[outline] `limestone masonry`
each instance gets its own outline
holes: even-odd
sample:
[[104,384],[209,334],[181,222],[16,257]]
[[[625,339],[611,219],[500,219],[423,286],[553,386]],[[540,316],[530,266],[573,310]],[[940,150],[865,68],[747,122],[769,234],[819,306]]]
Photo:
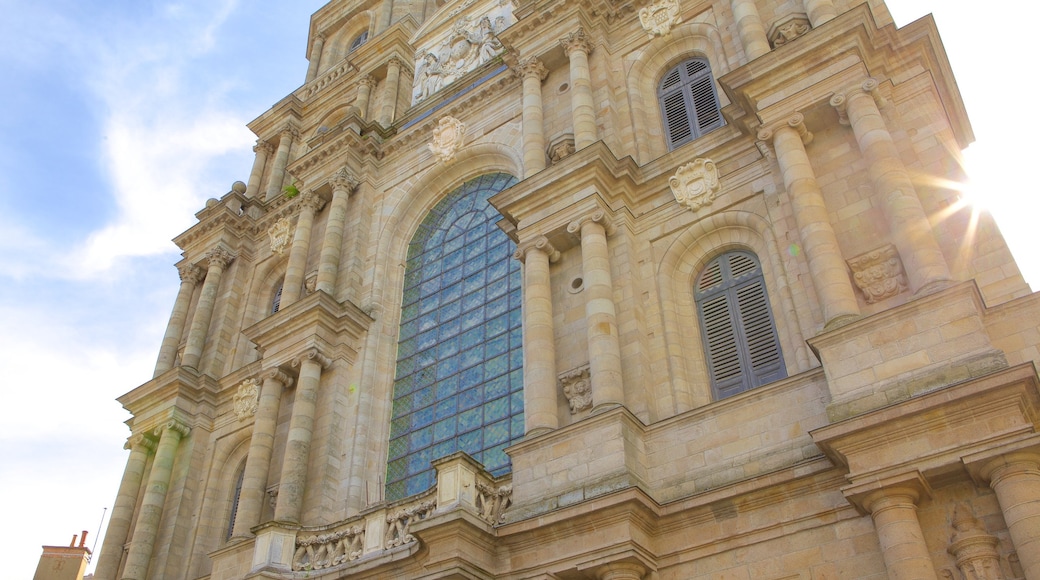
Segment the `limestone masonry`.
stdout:
[[951,184],[963,179],[956,156],[974,137],[932,18],[897,29],[882,0],[333,0],[311,17],[306,82],[249,125],[258,138],[251,173],[197,213],[198,223],[177,238],[181,283],[152,378],[119,399],[132,416],[127,462],[94,576],[104,580],[372,579],[635,580],[1040,579],[1040,294],[1031,294],[992,219],[966,205]]

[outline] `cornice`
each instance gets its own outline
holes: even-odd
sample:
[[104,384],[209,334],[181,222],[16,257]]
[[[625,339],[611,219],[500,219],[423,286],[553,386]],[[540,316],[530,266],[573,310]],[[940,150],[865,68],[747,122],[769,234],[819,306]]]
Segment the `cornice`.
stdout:
[[201,420],[206,426],[213,419],[218,402],[219,384],[214,378],[183,366],[178,366],[127,393],[117,399],[133,417],[134,432],[140,432],[140,425],[154,425],[175,415],[195,418],[189,425],[197,425]]

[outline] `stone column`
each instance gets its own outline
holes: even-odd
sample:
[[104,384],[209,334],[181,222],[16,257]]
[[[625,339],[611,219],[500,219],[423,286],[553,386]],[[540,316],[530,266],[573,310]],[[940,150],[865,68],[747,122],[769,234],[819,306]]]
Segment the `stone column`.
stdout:
[[248,198],[256,197],[259,190],[264,168],[265,168],[267,159],[272,150],[271,144],[259,138],[253,149],[255,156],[254,162],[248,179],[247,188],[245,195]]
[[861,151],[868,161],[870,174],[875,191],[883,199],[883,208],[891,235],[901,258],[913,292],[927,291],[951,279],[949,270],[911,180],[878,108],[877,82],[872,78],[862,84],[862,90],[844,95],[835,95],[830,102],[841,112],[844,107]]
[[266,493],[267,480],[269,472],[282,391],[293,383],[292,378],[275,368],[265,371],[262,375],[263,384],[261,390],[243,476],[242,485],[233,531],[233,538],[244,538],[250,536],[250,529],[259,524]]
[[601,209],[570,223],[567,229],[573,235],[580,235],[584,285],[586,297],[586,317],[591,384],[593,403],[592,414],[624,404],[621,368],[619,337],[611,276],[607,235],[614,232],[613,225]]
[[282,130],[280,134],[279,144],[268,180],[265,201],[271,201],[281,194],[284,179],[293,141],[299,133],[292,124],[287,124]]
[[322,369],[331,365],[331,360],[322,354],[315,348],[311,348],[293,361],[291,366],[300,368],[282,467],[274,518],[281,522],[300,523],[308,467],[309,450],[312,437],[317,396]]
[[172,419],[164,425],[155,429],[154,434],[159,436],[159,440],[134,530],[126,563],[121,580],[144,580],[146,577],[163,511],[167,491],[170,483],[174,461],[181,438],[189,433],[189,426]]
[[361,118],[367,119],[369,115],[368,111],[370,102],[371,92],[376,83],[375,79],[370,75],[366,75],[358,81],[357,95],[355,105]]
[[379,24],[377,33],[380,33],[389,28],[392,22],[393,0],[382,0],[382,4],[379,19]]
[[916,504],[920,494],[911,487],[894,487],[875,491],[864,499],[863,506],[870,511],[875,525],[888,575],[892,580],[935,579],[936,575],[916,512]]
[[349,199],[350,194],[357,188],[359,182],[351,173],[344,168],[332,176],[330,183],[333,189],[333,193],[320,256],[316,286],[316,290],[324,291],[331,296],[335,296],[335,288],[339,270]]
[[995,492],[1014,545],[1027,580],[1040,580],[1040,455],[1033,453],[1011,453],[990,461],[981,471],[981,475]]
[[575,145],[575,149],[579,150],[593,143],[598,139],[588,57],[592,49],[583,27],[561,39],[561,44],[569,59],[570,65],[571,99]]
[[[812,141],[812,134],[806,129],[802,114],[794,114],[787,124],[776,129],[772,137],[778,163],[781,169],[785,187],[790,195],[797,224],[809,265],[813,283],[823,308],[825,328],[832,328],[852,320],[860,315],[859,307],[824,200],[804,145]],[[768,141],[770,137],[768,130],[759,133],[759,139]]]
[[219,246],[207,253],[208,269],[189,330],[181,365],[199,370],[199,364],[210,325],[222,275],[225,269],[235,257],[227,248]]
[[732,0],[731,5],[741,42],[749,62],[771,51],[769,41],[754,0]]
[[188,264],[179,268],[181,283],[161,346],[153,376],[156,377],[171,369],[174,365],[177,351],[186,321],[191,298],[195,288],[202,276],[202,270],[194,264]]
[[556,364],[550,272],[549,263],[559,260],[560,254],[543,235],[521,245],[514,256],[524,263],[523,311],[524,395],[525,435],[533,436],[558,428]]
[[326,38],[323,33],[316,33],[314,38],[309,57],[309,64],[305,82],[310,82],[316,78],[319,68],[323,49]]
[[130,438],[126,445],[131,450],[112,511],[108,528],[94,575],[97,580],[116,580],[119,566],[122,559],[124,545],[128,537],[149,453],[155,448],[155,441],[141,433]]
[[833,19],[838,15],[832,0],[803,0],[804,9],[809,18],[812,27],[816,28],[825,23]]
[[641,580],[647,572],[646,567],[636,562],[617,562],[602,566],[595,571],[596,575],[599,580]]
[[280,305],[280,309],[284,309],[298,300],[302,295],[306,265],[315,214],[323,207],[325,202],[323,197],[312,191],[300,195],[300,211],[297,221],[284,279]]
[[543,108],[541,88],[542,82],[547,77],[548,71],[536,57],[530,57],[520,61],[517,73],[523,80],[522,120],[524,177],[528,177],[544,169],[546,165],[545,143],[543,121]]
[[396,56],[392,56],[388,62],[387,69],[387,73],[382,100],[379,121],[384,127],[389,127],[393,122],[395,115],[398,97],[401,68],[401,60]]

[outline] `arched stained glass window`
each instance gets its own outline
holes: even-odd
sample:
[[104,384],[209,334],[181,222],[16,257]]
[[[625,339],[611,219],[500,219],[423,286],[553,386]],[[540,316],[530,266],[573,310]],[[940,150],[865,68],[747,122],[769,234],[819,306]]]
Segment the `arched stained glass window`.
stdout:
[[466,182],[434,207],[410,241],[406,268],[386,480],[386,499],[391,501],[425,491],[435,483],[431,461],[464,450],[497,476],[510,471],[510,462],[503,449],[523,436],[523,399],[520,266],[512,257],[515,246],[496,224],[502,217],[486,200],[517,181],[507,174],[488,174]]

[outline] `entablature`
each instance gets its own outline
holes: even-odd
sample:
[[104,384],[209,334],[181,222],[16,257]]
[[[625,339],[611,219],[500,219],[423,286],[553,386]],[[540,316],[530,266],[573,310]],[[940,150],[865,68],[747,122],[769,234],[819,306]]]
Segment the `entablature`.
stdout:
[[177,366],[130,391],[117,399],[127,411],[133,415],[131,429],[136,433],[170,419],[185,417],[193,418],[192,424],[202,421],[208,425],[213,419],[218,401],[219,385],[215,378],[188,367]]

